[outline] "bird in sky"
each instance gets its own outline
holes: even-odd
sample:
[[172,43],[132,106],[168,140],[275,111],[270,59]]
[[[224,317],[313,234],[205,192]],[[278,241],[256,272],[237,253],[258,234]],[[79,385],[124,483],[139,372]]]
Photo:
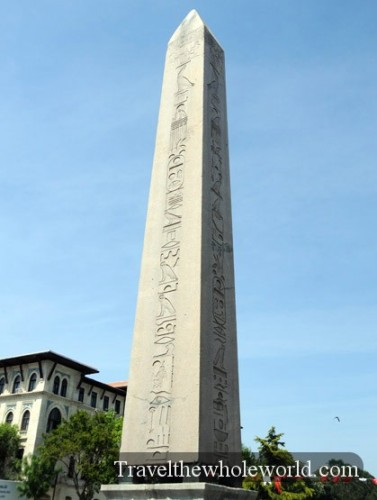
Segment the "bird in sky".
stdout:
[[340,418],[337,416],[336,416],[333,418],[338,420],[338,422],[340,422]]

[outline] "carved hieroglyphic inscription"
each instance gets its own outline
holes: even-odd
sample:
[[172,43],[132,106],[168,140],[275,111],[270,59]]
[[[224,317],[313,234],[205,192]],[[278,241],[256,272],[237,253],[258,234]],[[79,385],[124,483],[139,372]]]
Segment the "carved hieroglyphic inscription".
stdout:
[[224,138],[222,134],[221,124],[222,118],[221,113],[223,108],[219,95],[219,80],[224,78],[224,59],[222,50],[210,34],[206,32],[206,41],[209,47],[210,78],[207,83],[208,89],[208,111],[210,118],[210,175],[211,224],[212,232],[212,331],[214,347],[214,356],[212,364],[213,374],[213,428],[214,452],[216,457],[227,460],[229,448],[228,440],[229,436],[228,401],[228,373],[224,361],[227,337],[226,296],[225,292],[224,257],[225,242],[224,237],[223,201],[222,191],[223,187]]
[[182,211],[184,196],[184,177],[187,141],[188,103],[194,83],[190,77],[190,64],[192,57],[196,55],[199,44],[198,37],[199,33],[195,31],[178,39],[171,48],[170,63],[174,65],[176,73],[176,88],[170,128],[170,138],[169,151],[166,161],[166,185],[164,214],[162,230],[162,242],[159,259],[160,265],[160,278],[158,290],[158,308],[156,312],[154,336],[154,347],[152,363],[152,375],[149,410],[148,434],[146,440],[146,448],[151,454],[151,461],[166,461],[169,450],[174,366],[175,341],[177,333],[177,322],[176,309],[177,295],[179,288],[179,265],[181,245],[182,217]]

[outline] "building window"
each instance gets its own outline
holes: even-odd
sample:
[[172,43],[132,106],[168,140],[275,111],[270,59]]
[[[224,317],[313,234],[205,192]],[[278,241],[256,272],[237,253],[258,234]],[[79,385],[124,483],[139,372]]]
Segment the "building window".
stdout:
[[109,398],[108,396],[104,396],[103,405],[103,410],[106,411],[109,409]]
[[85,391],[86,390],[82,387],[79,388],[78,401],[80,402],[84,402]]
[[121,402],[118,400],[116,400],[115,403],[115,412],[118,414],[120,414]]
[[61,386],[61,393],[60,391],[61,396],[66,397],[67,393],[67,379],[63,379]]
[[29,424],[30,420],[30,411],[28,410],[26,410],[23,415],[21,425],[21,431],[27,431],[28,429]]
[[57,376],[54,378],[53,389],[53,393],[55,394],[59,394],[60,383],[60,379],[59,376]]
[[93,408],[96,408],[97,402],[97,394],[96,392],[92,392],[91,395],[91,403],[90,403]]
[[6,416],[6,423],[11,425],[13,422],[14,415],[13,412],[10,411]]
[[73,478],[74,477],[75,469],[75,460],[74,456],[70,456],[68,470],[68,474],[67,474],[69,478]]
[[49,432],[57,428],[60,424],[62,419],[60,411],[56,408],[54,408],[50,413],[48,419],[47,425],[46,432]]
[[4,391],[5,383],[5,377],[1,377],[0,380],[0,393],[1,395]]
[[18,393],[20,391],[21,379],[20,375],[17,375],[13,383],[13,387],[12,391],[13,395],[14,393]]
[[37,376],[36,373],[33,373],[30,378],[29,380],[28,391],[33,391],[35,389],[37,380]]

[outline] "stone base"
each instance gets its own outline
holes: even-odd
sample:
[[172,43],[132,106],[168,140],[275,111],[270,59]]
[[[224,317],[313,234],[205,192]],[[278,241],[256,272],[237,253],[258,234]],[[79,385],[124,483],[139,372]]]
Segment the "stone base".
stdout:
[[124,483],[116,485],[103,485],[101,491],[107,499],[118,500],[128,499],[129,500],[153,500],[157,499],[170,500],[236,500],[240,499],[249,500],[253,500],[257,498],[257,492],[238,488],[233,488],[215,484],[195,482],[195,483],[161,484],[147,484],[137,485]]

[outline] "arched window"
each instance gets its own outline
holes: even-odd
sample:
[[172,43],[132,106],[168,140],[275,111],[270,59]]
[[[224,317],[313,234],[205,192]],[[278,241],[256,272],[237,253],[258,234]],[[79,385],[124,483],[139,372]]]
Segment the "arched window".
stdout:
[[33,391],[35,389],[37,380],[37,374],[35,373],[33,373],[30,378],[29,380],[28,391]]
[[68,476],[69,478],[73,478],[74,477],[75,469],[75,460],[74,456],[70,456],[69,464],[68,469]]
[[57,376],[54,378],[53,389],[53,393],[55,394],[59,394],[60,383],[60,379],[59,376]]
[[10,411],[6,416],[6,422],[7,424],[11,424],[13,423],[13,419],[14,417],[13,412]]
[[20,375],[17,375],[15,379],[14,378],[12,393],[18,393],[20,389],[21,382],[21,378]]
[[84,402],[85,391],[86,390],[82,387],[79,388],[78,401],[80,402]]
[[61,386],[61,393],[60,391],[61,396],[66,397],[67,391],[67,379],[63,379]]
[[1,395],[4,391],[5,383],[5,377],[1,377],[0,380],[0,393]]
[[28,410],[26,410],[23,415],[21,425],[21,431],[27,431],[28,429],[29,424],[30,420],[30,411]]
[[116,400],[115,403],[115,412],[118,414],[120,414],[121,404],[122,403],[118,400]]
[[56,428],[60,425],[62,419],[60,411],[56,408],[54,408],[50,413],[48,419],[47,425],[46,432],[50,432]]
[[91,403],[90,403],[93,408],[96,408],[97,402],[97,394],[96,392],[92,392],[91,395]]

